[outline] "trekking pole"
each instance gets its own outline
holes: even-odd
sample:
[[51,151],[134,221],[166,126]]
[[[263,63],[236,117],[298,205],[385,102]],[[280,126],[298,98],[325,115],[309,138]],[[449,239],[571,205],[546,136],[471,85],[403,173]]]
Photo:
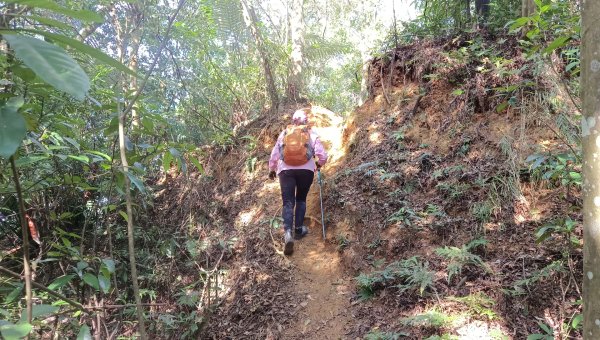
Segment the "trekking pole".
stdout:
[[322,188],[322,181],[321,172],[319,168],[318,171],[318,180],[320,192],[320,203],[322,219],[322,224],[323,238],[325,241],[326,237],[326,230],[324,222],[324,212],[323,207]]

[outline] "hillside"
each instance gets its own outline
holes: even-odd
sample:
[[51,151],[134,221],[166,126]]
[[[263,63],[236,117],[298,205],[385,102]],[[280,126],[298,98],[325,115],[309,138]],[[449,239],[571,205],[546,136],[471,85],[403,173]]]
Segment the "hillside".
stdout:
[[[581,238],[581,198],[577,183],[579,170],[568,144],[576,133],[571,125],[573,106],[561,93],[560,82],[550,75],[535,73],[510,37],[461,37],[451,40],[428,41],[402,47],[370,63],[370,98],[346,118],[314,105],[311,120],[324,141],[332,159],[324,169],[323,197],[328,240],[322,241],[318,189],[315,181],[308,199],[309,237],[297,243],[294,255],[286,258],[281,252],[280,200],[278,182],[266,180],[266,161],[279,131],[287,124],[296,106],[281,108],[278,115],[260,118],[244,128],[236,145],[226,149],[210,148],[201,156],[205,173],[170,175],[160,181],[154,219],[168,232],[187,233],[188,260],[171,264],[179,267],[181,283],[187,286],[187,298],[191,299],[189,312],[194,310],[202,338],[313,339],[392,339],[405,336],[409,338],[524,338],[534,333],[579,337],[575,315],[580,312]],[[165,290],[171,289],[172,267],[165,274]],[[463,50],[481,52],[476,60]]]

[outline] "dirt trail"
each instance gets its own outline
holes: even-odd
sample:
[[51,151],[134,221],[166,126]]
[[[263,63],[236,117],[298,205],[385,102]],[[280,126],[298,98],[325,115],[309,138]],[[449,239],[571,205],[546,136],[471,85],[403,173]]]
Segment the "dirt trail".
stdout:
[[[295,242],[294,253],[289,259],[296,268],[294,280],[295,284],[293,289],[304,298],[299,307],[296,318],[288,329],[284,331],[284,339],[346,339],[344,330],[351,317],[349,313],[350,297],[352,290],[352,277],[345,273],[341,262],[341,258],[335,244],[333,231],[329,228],[327,236],[329,241],[324,241],[322,237],[321,216],[319,196],[319,187],[316,177],[307,200],[307,217],[304,222],[309,228],[310,232],[304,239]],[[332,112],[327,110],[313,107],[315,127],[329,154],[329,162],[323,169],[324,176],[331,174],[336,170],[336,164],[344,155],[342,142],[343,126],[343,120]]]

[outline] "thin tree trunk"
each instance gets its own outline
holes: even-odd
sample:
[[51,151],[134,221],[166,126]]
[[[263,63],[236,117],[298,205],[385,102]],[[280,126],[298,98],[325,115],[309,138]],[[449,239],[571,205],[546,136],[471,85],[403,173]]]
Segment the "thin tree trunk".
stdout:
[[534,0],[522,0],[522,5],[521,16],[524,17],[530,16],[534,14],[536,10],[536,6]]
[[[26,219],[26,215],[23,194],[17,169],[14,156],[13,154],[9,159],[13,175],[13,180],[15,184],[15,190],[17,195],[17,199],[22,236],[23,248],[23,261],[25,285],[26,307],[26,320],[30,325],[32,322],[33,314],[32,305],[33,307],[32,294],[32,277],[30,261],[29,246],[29,236],[28,223]],[[8,4],[6,9],[0,17],[0,27],[5,29],[9,27],[10,23],[15,16],[22,8],[13,4]],[[9,63],[13,57],[9,52],[6,41],[1,41],[0,50],[7,56]],[[12,79],[12,72],[7,69],[4,75],[7,79]],[[12,85],[7,85],[3,90],[7,93],[12,93]],[[25,339],[30,339],[28,334]]]
[[125,109],[121,110],[121,105],[118,103],[119,121],[119,146],[122,165],[124,174],[125,194],[126,201],[129,256],[130,262],[132,283],[135,296],[135,300],[137,308],[137,313],[140,331],[140,338],[143,340],[147,339],[143,314],[143,310],[139,290],[135,254],[132,202],[130,187],[130,181],[128,175],[128,162],[126,157],[125,142],[125,122],[127,114],[132,110],[133,106],[141,94],[146,85],[148,80],[159,60],[163,50],[168,42],[173,23],[179,12],[185,4],[185,0],[179,0],[178,6],[172,16],[169,18],[165,35],[157,52],[156,57],[150,66],[138,89]]
[[465,0],[465,7],[466,23],[470,23],[472,18],[471,13],[471,0]]
[[246,0],[240,0],[243,10],[243,14],[246,25],[249,28],[257,46],[257,49],[259,53],[263,67],[267,89],[271,104],[271,110],[276,110],[279,100],[267,52],[260,32],[257,26],[257,18],[253,8],[248,4]]
[[19,176],[15,162],[14,156],[10,156],[10,161],[13,174],[13,179],[15,183],[15,189],[17,193],[18,206],[19,210],[19,218],[22,230],[23,248],[23,258],[25,282],[26,302],[26,313],[27,321],[30,325],[32,321],[32,284],[29,251],[29,235],[23,198],[22,189],[20,183]]
[[[143,12],[138,4],[133,3],[128,8],[128,21],[131,20],[128,26],[131,30],[129,35],[130,39],[130,52],[128,60],[129,60],[129,68],[135,72],[138,72],[138,60],[139,58],[138,53],[141,41],[142,31],[142,23],[144,14]],[[141,125],[140,117],[136,106],[134,105],[131,111],[133,126],[137,127]],[[129,90],[133,93],[137,93],[138,89],[137,76],[129,76]]]
[[600,184],[600,167],[597,156],[600,152],[600,98],[597,91],[600,87],[600,57],[596,55],[600,49],[600,25],[597,24],[597,20],[600,16],[600,2],[596,0],[586,0],[582,12],[582,48],[581,61],[582,77],[581,82],[583,109],[582,128],[583,160],[583,231],[584,245],[583,274],[583,338],[588,339],[600,339]]
[[291,56],[291,72],[288,79],[287,94],[288,99],[297,101],[303,90],[302,78],[303,56],[304,34],[305,27],[304,26],[303,10],[304,0],[293,0],[292,3],[291,24],[290,22],[292,51]]
[[128,244],[129,252],[130,269],[135,300],[137,307],[137,313],[140,337],[142,340],[147,339],[145,328],[145,322],[142,308],[141,307],[141,298],[139,292],[138,278],[135,255],[134,234],[132,202],[130,187],[130,180],[128,176],[129,172],[129,167],[126,155],[125,138],[125,125],[126,111],[122,111],[119,116],[119,127],[118,131],[119,135],[119,143],[120,155],[122,166],[122,170],[124,174],[124,187],[126,203],[127,219]]

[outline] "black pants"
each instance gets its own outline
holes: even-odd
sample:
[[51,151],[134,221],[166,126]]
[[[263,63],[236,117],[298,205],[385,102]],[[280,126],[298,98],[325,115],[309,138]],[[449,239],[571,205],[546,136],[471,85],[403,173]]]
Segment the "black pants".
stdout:
[[303,169],[296,169],[292,170],[284,170],[279,173],[279,179],[283,202],[282,215],[284,223],[284,230],[290,230],[292,227],[294,219],[294,206],[295,208],[295,227],[298,228],[302,226],[304,221],[304,217],[306,212],[306,198],[313,181],[314,175],[314,171]]

